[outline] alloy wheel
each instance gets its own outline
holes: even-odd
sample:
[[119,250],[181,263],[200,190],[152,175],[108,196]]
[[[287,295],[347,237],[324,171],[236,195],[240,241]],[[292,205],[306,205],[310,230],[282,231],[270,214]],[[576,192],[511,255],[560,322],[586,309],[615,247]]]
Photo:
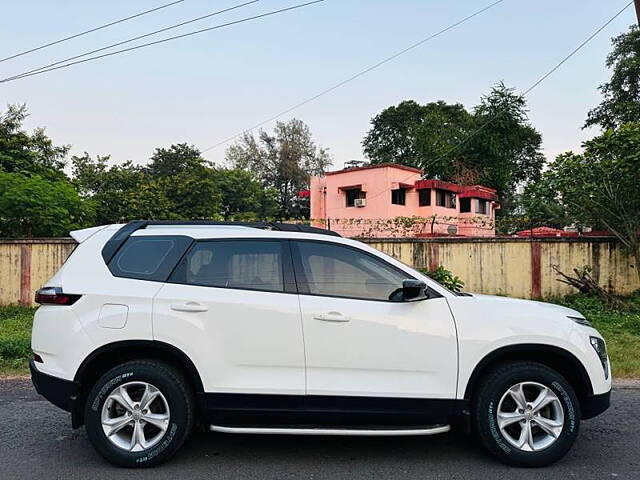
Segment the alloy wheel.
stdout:
[[497,414],[498,426],[502,435],[511,445],[520,450],[529,452],[542,450],[550,446],[559,438],[564,426],[564,410],[558,396],[548,387],[536,382],[522,382],[514,385],[505,392],[498,405]]
[[103,406],[101,414],[102,427],[105,435],[109,441],[121,449],[133,452],[143,451],[154,446],[161,440],[168,428],[170,417],[169,406],[166,399],[160,390],[149,383],[141,381],[132,381],[116,387],[108,396]]

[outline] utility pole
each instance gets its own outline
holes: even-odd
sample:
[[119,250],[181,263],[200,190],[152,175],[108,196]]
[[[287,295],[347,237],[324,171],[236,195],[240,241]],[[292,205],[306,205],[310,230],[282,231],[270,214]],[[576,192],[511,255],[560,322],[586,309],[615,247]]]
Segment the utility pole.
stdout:
[[635,6],[637,17],[638,24],[640,27],[640,0],[635,0]]

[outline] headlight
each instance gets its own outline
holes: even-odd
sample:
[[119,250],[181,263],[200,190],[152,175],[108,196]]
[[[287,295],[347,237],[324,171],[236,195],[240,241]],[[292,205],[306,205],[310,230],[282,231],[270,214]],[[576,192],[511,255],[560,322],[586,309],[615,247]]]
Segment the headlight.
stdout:
[[572,316],[568,316],[568,318],[581,325],[591,327],[593,326],[592,323],[585,318],[583,317]]
[[596,337],[590,337],[590,342],[592,346],[596,352],[602,364],[605,376],[605,379],[608,379],[609,374],[608,369],[607,353],[605,341],[603,339]]

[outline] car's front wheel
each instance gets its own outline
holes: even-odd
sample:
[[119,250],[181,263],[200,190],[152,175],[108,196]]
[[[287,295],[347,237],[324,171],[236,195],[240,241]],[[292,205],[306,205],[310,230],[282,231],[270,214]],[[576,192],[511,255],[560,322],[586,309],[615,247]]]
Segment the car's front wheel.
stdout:
[[85,421],[88,437],[98,452],[113,464],[126,467],[144,467],[156,465],[167,459],[175,453],[190,433],[194,419],[194,408],[192,395],[188,384],[180,374],[168,365],[159,361],[146,360],[128,362],[110,370],[99,379],[88,396],[85,411]]
[[548,465],[562,458],[569,450],[577,437],[580,418],[580,407],[573,389],[559,373],[541,364],[530,362],[516,362],[500,366],[486,376],[474,399],[474,417],[476,430],[484,446],[492,453],[505,463],[516,466],[539,467]]

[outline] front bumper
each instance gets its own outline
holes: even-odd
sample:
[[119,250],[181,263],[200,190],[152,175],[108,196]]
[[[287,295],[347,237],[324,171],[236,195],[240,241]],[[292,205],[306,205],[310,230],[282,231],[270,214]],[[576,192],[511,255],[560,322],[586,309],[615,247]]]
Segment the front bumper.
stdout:
[[30,369],[32,382],[37,392],[53,404],[64,410],[72,413],[72,424],[73,428],[77,428],[82,425],[82,416],[79,410],[79,399],[80,386],[78,382],[71,381],[52,376],[39,371],[32,360],[30,363]]
[[581,403],[581,407],[582,419],[587,419],[592,418],[602,413],[608,409],[610,405],[610,397],[611,391],[605,392],[607,393],[596,395],[590,395],[583,399]]

